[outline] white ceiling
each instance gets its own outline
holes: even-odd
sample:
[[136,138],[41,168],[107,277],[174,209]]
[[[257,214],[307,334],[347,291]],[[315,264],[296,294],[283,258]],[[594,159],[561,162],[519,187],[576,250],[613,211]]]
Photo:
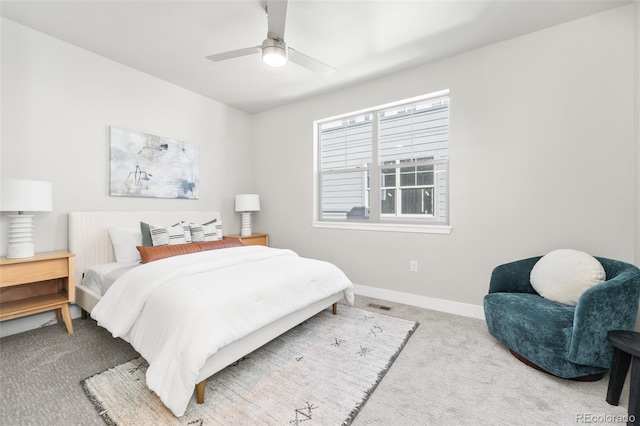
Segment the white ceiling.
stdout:
[[250,113],[256,113],[307,97],[358,83],[602,11],[631,3],[631,0],[552,0],[471,1],[397,0],[291,0],[288,6],[285,39],[289,46],[332,66],[337,71],[327,79],[291,63],[280,69],[270,68],[262,63],[259,54],[217,63],[207,60],[205,56],[229,50],[259,45],[266,36],[267,26],[263,0],[138,1],[63,1],[1,0],[0,14],[6,18],[185,88]]

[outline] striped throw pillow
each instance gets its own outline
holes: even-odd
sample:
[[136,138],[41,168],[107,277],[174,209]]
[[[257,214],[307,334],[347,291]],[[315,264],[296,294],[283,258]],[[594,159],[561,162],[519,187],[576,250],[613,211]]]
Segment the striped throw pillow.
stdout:
[[[203,224],[189,223],[190,228],[191,238],[192,242],[204,242],[222,240],[221,229],[221,223],[216,219]],[[218,233],[218,227],[221,230]]]
[[181,223],[172,226],[166,227],[158,227],[150,224],[150,230],[153,246],[161,246],[179,244],[185,244],[186,242],[184,229]]

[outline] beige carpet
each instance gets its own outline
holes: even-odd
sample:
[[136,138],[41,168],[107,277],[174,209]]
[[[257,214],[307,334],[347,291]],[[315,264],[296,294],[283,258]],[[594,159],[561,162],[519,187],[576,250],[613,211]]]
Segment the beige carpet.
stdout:
[[351,423],[398,355],[418,324],[414,322],[356,308],[340,306],[337,317],[326,310],[208,379],[205,395],[205,404],[197,405],[193,397],[184,416],[177,419],[145,385],[145,375],[147,364],[143,358],[137,358],[91,377],[81,382],[85,392],[107,424],[130,425],[147,425],[200,424],[213,425],[286,424],[347,425]]
[[[353,422],[351,426],[449,426],[502,426],[525,425],[547,426],[593,424],[624,425],[629,401],[629,374],[618,406],[610,406],[605,400],[609,375],[600,381],[587,383],[562,380],[528,367],[513,357],[506,348],[489,335],[484,321],[357,295],[356,306],[370,311],[381,312],[366,306],[371,302],[390,306],[389,315],[419,322],[419,326]],[[131,346],[120,339],[115,339],[94,321],[75,319],[73,336],[68,334],[63,324],[56,324],[0,339],[0,425],[23,426],[97,426],[105,424],[79,385],[81,380],[138,356]],[[305,422],[301,426],[311,426],[313,422]]]
[[484,321],[415,307],[358,296],[357,303],[361,306],[371,302],[381,303],[391,307],[390,315],[419,321],[420,325],[390,370],[355,420],[353,425],[374,426],[402,425],[407,426],[574,426],[584,424],[596,424],[614,426],[625,426],[629,392],[629,374],[618,406],[611,406],[605,401],[609,375],[597,382],[579,382],[560,379],[527,366],[512,356],[507,348],[489,334]]

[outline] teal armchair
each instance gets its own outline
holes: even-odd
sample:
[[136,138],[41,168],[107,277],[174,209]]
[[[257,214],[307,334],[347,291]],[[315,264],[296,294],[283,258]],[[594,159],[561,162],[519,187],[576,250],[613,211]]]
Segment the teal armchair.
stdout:
[[576,306],[566,305],[543,298],[532,288],[529,278],[532,268],[541,257],[535,257],[500,265],[493,270],[490,281],[489,292],[484,299],[484,311],[489,333],[509,348],[515,356],[533,366],[561,378],[597,380],[610,368],[613,349],[606,336],[609,330],[634,330],[640,296],[640,270],[631,264],[611,259],[596,257],[605,269],[606,281],[591,287],[582,294]]

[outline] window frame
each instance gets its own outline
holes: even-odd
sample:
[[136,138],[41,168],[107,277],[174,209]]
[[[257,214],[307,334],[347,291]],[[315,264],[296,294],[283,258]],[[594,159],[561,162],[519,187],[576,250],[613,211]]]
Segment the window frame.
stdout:
[[[450,214],[451,204],[450,199],[449,158],[410,162],[409,168],[424,165],[433,165],[434,182],[432,186],[434,199],[434,217],[438,202],[436,195],[436,171],[437,165],[444,164],[444,170],[446,182],[444,195],[447,203],[444,221],[422,220],[426,217],[422,215],[387,216],[380,213],[381,205],[374,205],[369,198],[371,216],[368,220],[338,220],[322,219],[321,190],[321,177],[326,174],[351,172],[355,170],[349,169],[326,171],[321,172],[320,157],[320,125],[359,115],[372,114],[374,123],[373,130],[372,163],[364,167],[358,167],[356,170],[365,174],[369,172],[369,183],[366,187],[365,193],[370,193],[372,187],[382,191],[381,173],[384,165],[379,163],[378,114],[389,109],[413,103],[417,103],[444,97],[451,99],[449,90],[442,90],[437,92],[411,98],[314,121],[313,126],[313,216],[312,227],[321,228],[423,233],[447,234],[451,233]],[[397,169],[396,173],[400,174],[401,163],[391,165]],[[396,182],[396,188],[400,188],[400,182]],[[380,201],[380,197],[376,197],[375,201]]]

